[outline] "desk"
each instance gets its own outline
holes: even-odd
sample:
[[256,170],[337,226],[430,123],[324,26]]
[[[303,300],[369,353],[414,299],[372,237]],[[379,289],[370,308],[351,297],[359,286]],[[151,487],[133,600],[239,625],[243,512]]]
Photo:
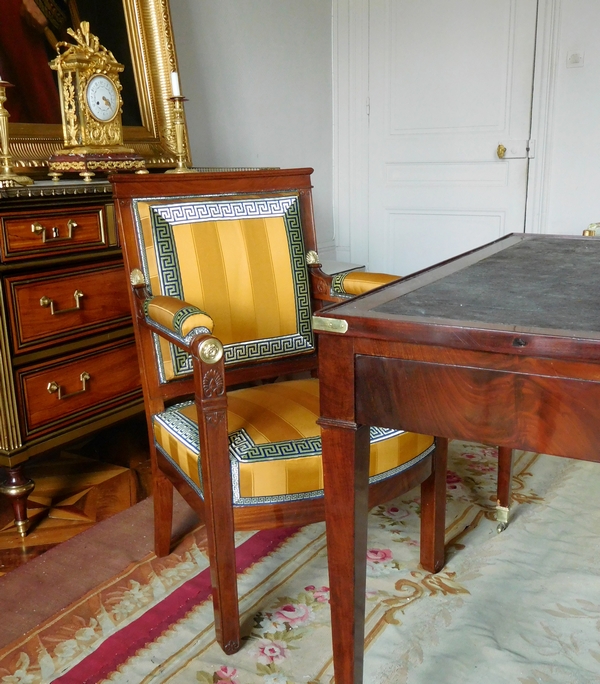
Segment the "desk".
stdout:
[[515,448],[600,462],[600,310],[599,299],[600,239],[548,236],[510,235],[475,251],[319,313],[319,359],[321,417],[335,677],[336,684],[357,684],[362,681],[364,631],[366,526],[366,482],[358,476],[368,458],[367,442],[360,437],[366,426],[375,425],[497,445],[506,451]]

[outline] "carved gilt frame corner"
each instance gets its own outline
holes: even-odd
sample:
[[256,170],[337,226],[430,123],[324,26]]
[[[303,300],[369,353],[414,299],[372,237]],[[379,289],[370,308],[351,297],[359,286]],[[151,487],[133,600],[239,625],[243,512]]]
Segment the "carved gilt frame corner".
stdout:
[[[169,0],[123,0],[124,11],[142,122],[142,126],[124,126],[124,144],[133,148],[144,157],[148,168],[166,168],[176,166],[173,103],[170,99],[171,95],[170,73],[178,70],[170,10]],[[64,145],[61,124],[9,124],[9,145],[16,171],[40,176],[44,174],[48,165],[48,158]],[[184,143],[187,154],[187,161],[190,165],[187,131],[184,126]]]

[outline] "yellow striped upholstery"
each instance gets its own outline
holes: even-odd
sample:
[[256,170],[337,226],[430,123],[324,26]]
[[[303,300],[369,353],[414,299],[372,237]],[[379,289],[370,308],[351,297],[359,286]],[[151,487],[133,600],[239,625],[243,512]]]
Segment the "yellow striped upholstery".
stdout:
[[[175,272],[182,299],[206,312],[214,322],[213,333],[226,346],[250,341],[285,337],[298,334],[298,310],[289,240],[284,216],[263,216],[256,218],[179,222],[171,226],[174,250],[155,245],[153,219],[161,203],[138,202],[137,207],[138,220],[145,246],[146,267],[150,290],[154,296],[172,294],[165,290],[165,278],[160,276],[165,263],[177,262]],[[171,349],[168,342],[159,340],[166,381],[178,375],[170,358]],[[299,351],[290,347],[290,354]],[[180,206],[185,206],[182,200],[178,200]]]
[[[230,435],[230,454],[234,487],[234,501],[238,503],[263,503],[322,495],[323,481],[320,444],[320,428],[315,422],[319,415],[318,379],[306,379],[270,384],[228,392],[228,428]],[[202,489],[198,468],[198,446],[196,408],[192,402],[154,417],[154,436],[158,448],[173,461],[192,483]],[[398,431],[385,431],[374,444],[372,431],[370,474],[372,481],[391,476],[410,461],[424,455],[433,445],[433,437]],[[239,445],[245,441],[252,447],[246,453]],[[385,439],[385,433],[394,435]]]

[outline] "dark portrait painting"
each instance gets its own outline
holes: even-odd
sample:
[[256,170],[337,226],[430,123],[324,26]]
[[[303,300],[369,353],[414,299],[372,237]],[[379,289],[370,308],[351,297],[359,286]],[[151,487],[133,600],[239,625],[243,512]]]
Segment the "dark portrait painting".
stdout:
[[123,86],[123,124],[127,126],[141,126],[141,120],[123,5],[123,0],[0,0],[0,76],[15,87],[7,89],[7,99],[5,106],[9,113],[11,123],[61,124],[60,103],[55,73],[49,68],[49,62],[57,55],[56,46],[60,41],[74,42],[67,33],[67,28],[78,28],[80,21],[89,21],[91,33],[98,36],[102,45],[112,51],[116,59],[126,67],[120,78]]

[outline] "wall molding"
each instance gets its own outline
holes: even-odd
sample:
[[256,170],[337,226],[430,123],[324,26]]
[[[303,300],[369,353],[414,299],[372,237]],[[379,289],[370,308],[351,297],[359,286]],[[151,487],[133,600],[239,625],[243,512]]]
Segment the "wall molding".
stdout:
[[368,236],[369,214],[368,198],[369,126],[367,110],[367,100],[369,92],[369,0],[332,0],[333,26],[332,37],[333,51],[333,111],[334,131],[333,137],[334,157],[333,180],[334,236],[338,258],[344,261],[358,262],[368,264]]
[[530,233],[549,233],[547,226],[549,211],[552,153],[552,141],[555,111],[555,97],[561,17],[561,0],[539,0],[532,108],[531,139],[535,140],[535,157],[530,161],[529,168],[525,232]]

